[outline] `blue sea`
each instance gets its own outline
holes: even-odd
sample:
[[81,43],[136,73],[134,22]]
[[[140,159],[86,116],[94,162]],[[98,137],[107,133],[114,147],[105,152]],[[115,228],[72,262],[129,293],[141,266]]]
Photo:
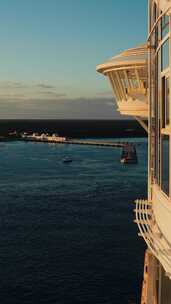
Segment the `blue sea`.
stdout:
[[[137,165],[124,166],[120,164],[120,158],[121,150],[114,148],[36,143],[10,142],[0,143],[0,264],[0,304],[6,304],[85,304],[138,304],[139,300],[143,273],[144,243],[137,235],[138,230],[133,222],[134,216],[134,199],[146,197],[147,167],[147,139],[134,139],[130,141],[138,142],[137,151],[139,161]],[[65,156],[73,159],[72,163],[62,163]],[[110,142],[114,139],[104,139]]]

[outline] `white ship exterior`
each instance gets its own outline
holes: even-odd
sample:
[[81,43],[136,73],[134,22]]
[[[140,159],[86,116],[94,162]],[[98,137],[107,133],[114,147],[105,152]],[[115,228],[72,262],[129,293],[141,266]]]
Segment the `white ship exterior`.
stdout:
[[119,112],[124,115],[131,115],[135,117],[148,133],[148,197],[143,199],[137,199],[135,210],[135,221],[138,226],[140,236],[145,240],[147,247],[144,263],[144,278],[142,289],[141,304],[171,304],[171,141],[171,104],[170,100],[171,76],[171,0],[148,0],[148,15],[149,15],[147,43],[132,49],[127,50],[116,56],[104,64],[97,66],[97,71],[105,75],[110,81]]

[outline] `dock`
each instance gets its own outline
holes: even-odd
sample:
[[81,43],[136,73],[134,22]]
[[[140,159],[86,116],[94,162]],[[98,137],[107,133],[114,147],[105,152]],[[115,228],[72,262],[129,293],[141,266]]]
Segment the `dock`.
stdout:
[[[64,141],[52,139],[50,140],[46,139],[32,138],[26,137],[28,138],[22,138],[23,141],[30,142],[36,142],[47,143],[60,144],[67,145],[65,144],[78,145],[83,145],[94,146],[105,147],[118,148],[122,148],[128,145],[135,145],[134,143],[128,142],[114,142],[96,141],[79,140],[75,139],[67,139]],[[140,143],[135,143],[138,144]]]

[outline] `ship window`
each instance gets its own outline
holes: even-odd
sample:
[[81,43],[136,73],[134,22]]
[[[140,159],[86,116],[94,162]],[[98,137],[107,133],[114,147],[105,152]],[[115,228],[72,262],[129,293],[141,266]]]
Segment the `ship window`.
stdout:
[[138,88],[138,83],[137,79],[132,79],[132,83],[135,90],[136,89]]
[[168,38],[164,44],[163,44],[161,49],[162,53],[161,60],[162,58],[161,62],[162,60],[162,71],[168,67],[169,67],[169,40]]
[[146,90],[147,88],[147,81],[145,79],[143,82],[143,86]]
[[165,128],[169,123],[169,77],[167,78],[164,76],[162,79],[162,128]]
[[168,34],[169,30],[169,16],[168,15],[164,15],[161,20],[161,35],[162,39]]
[[161,187],[164,192],[169,196],[169,137],[168,135],[164,135],[163,137],[162,135],[162,142],[161,149],[162,147],[161,155],[162,159],[161,166],[162,164],[161,173]]
[[[158,184],[160,184],[160,155],[159,151],[160,135],[160,114],[159,116],[160,110],[160,102],[158,92],[158,84],[160,84],[160,82],[158,80],[158,72],[156,75],[156,80],[155,78],[156,83],[154,95],[154,107],[153,111],[154,111],[155,120],[154,125],[155,123],[155,127],[153,131],[155,134],[155,165],[155,176]],[[158,66],[158,58],[156,58],[156,66]]]
[[153,12],[152,25],[153,27],[153,25],[156,21],[157,17],[157,6],[155,2],[154,1],[153,8]]
[[126,79],[124,74],[123,71],[119,71],[118,74],[123,86],[126,91],[127,91],[128,85],[129,85],[127,79]]
[[165,98],[166,100],[165,93],[165,77],[163,77],[162,80],[162,128],[165,128],[166,124],[166,109]]
[[159,49],[158,55],[156,58],[156,63],[155,61],[156,67],[155,83],[154,100],[154,104],[155,110],[154,108],[155,118],[155,130],[154,128],[155,136],[155,175],[158,185],[160,185],[161,167],[161,155],[160,151],[161,147],[161,137],[160,130],[162,122],[161,121],[161,114],[162,110],[161,103],[161,93],[160,95],[161,89],[161,52]]
[[170,108],[170,104],[169,100],[170,102],[170,98],[169,83],[169,78],[170,77],[166,78],[165,88],[166,102],[166,123],[168,126],[169,122],[169,116],[170,118],[169,112]]

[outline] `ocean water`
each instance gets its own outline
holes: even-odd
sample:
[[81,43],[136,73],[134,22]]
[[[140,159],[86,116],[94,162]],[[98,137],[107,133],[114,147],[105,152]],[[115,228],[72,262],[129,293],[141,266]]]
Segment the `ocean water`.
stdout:
[[[133,221],[134,199],[146,196],[147,139],[133,139],[141,143],[137,148],[139,163],[135,165],[124,166],[119,163],[121,150],[113,148],[35,143],[13,142],[0,143],[0,299],[0,304],[37,304],[41,303],[54,304],[75,304],[79,303],[100,304],[138,304],[142,280],[143,269],[144,243],[137,235],[137,228]],[[74,161],[69,164],[62,163],[65,157],[71,157]]]

